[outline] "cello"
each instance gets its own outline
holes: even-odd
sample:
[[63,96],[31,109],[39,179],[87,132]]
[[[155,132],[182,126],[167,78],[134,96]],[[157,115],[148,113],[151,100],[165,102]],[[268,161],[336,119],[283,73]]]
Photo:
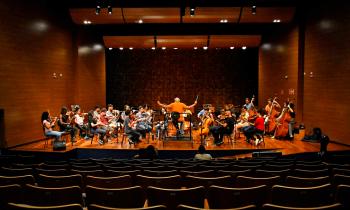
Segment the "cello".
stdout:
[[283,138],[287,136],[289,127],[288,125],[291,120],[291,117],[288,111],[289,109],[289,108],[287,104],[289,103],[285,102],[284,107],[281,114],[276,120],[276,129],[274,135],[275,138]]

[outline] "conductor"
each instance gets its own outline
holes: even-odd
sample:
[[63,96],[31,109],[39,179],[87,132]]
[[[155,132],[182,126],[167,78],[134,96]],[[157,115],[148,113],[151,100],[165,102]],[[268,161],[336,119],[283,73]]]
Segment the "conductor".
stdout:
[[[180,98],[176,97],[174,100],[174,102],[168,105],[164,104],[163,104],[159,101],[157,101],[158,105],[160,105],[160,106],[168,109],[171,113],[171,118],[174,125],[177,131],[177,135],[182,135],[184,134],[183,127],[184,118],[182,114],[184,113],[186,109],[189,109],[193,107],[197,104],[197,98],[195,101],[193,105],[188,106],[180,101]],[[179,125],[180,123],[180,127]]]

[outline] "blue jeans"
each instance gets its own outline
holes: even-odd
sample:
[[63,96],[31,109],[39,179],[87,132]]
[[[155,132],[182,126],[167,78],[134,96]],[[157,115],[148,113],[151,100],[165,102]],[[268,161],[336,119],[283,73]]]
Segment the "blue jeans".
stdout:
[[292,118],[289,123],[288,126],[289,136],[292,137],[293,136],[293,132],[294,128],[295,120],[296,119]]
[[57,141],[60,141],[61,139],[61,135],[65,132],[53,131],[46,131],[45,134],[45,136],[50,137],[55,137],[56,142]]

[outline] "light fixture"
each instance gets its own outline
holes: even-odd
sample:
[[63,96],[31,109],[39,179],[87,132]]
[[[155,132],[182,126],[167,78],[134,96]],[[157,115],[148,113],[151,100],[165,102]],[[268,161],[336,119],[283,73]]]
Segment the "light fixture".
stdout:
[[150,49],[154,50],[157,48],[153,47]]
[[175,47],[176,48],[172,48],[175,50],[179,49]]
[[108,14],[111,15],[112,15],[112,7],[113,6],[109,5],[107,7]]
[[142,18],[141,20],[140,18],[137,22],[137,23],[142,24],[143,22]]
[[133,50],[133,47],[129,47],[129,50]]
[[245,46],[243,46],[242,49],[245,50],[248,48]]
[[236,47],[233,46],[231,46],[230,49],[232,50]]
[[273,22],[276,23],[280,23],[282,21],[279,19],[274,19]]
[[251,9],[251,13],[254,15],[256,15],[257,12],[256,7],[254,4]]
[[190,15],[192,18],[195,14],[195,7],[192,5],[190,8]]
[[110,50],[113,50],[113,48],[111,47],[107,48]]
[[82,22],[86,25],[92,24],[91,23],[91,21],[87,20],[85,20]]
[[164,50],[167,48],[165,47],[160,48],[163,50]]
[[101,10],[101,6],[99,5],[96,6],[95,14],[98,15],[99,15]]
[[123,50],[124,48],[123,47],[119,47],[119,50]]
[[206,46],[204,46],[203,49],[206,50],[209,48]]
[[228,23],[228,20],[226,19],[222,19],[221,18],[220,23]]
[[195,50],[196,50],[199,48],[197,47],[192,48]]

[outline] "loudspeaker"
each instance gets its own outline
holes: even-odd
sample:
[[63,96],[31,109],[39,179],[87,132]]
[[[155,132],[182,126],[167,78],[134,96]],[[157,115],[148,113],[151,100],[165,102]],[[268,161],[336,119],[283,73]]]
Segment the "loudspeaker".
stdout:
[[252,153],[252,157],[280,157],[282,156],[282,152],[270,151],[265,151],[261,152],[254,152]]

